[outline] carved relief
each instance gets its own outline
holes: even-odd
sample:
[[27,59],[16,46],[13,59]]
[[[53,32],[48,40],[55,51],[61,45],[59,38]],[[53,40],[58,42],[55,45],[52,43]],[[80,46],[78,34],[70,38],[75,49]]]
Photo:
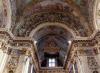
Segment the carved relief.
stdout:
[[[73,9],[69,6],[64,6],[58,3],[54,5],[48,5],[44,7],[41,7],[41,3],[40,6],[32,7],[34,9],[28,8],[31,9],[26,11],[30,12],[27,14],[27,12],[23,13],[22,20],[22,22],[16,20],[16,4],[14,0],[10,0],[11,4],[12,14],[12,22],[11,29],[10,31],[14,32],[12,33],[14,34],[9,34],[8,32],[9,32],[7,29],[7,33],[5,36],[1,36],[3,37],[1,38],[5,38],[10,41],[2,44],[1,47],[2,48],[4,52],[8,52],[11,56],[11,57],[7,65],[7,67],[9,71],[9,73],[14,73],[18,65],[20,55],[26,52],[26,50],[24,51],[22,51],[18,49],[8,49],[10,48],[6,45],[9,44],[10,44],[11,47],[31,47],[33,46],[33,42],[30,42],[30,40],[27,42],[23,40],[18,40],[16,43],[17,38],[12,38],[12,35],[16,36],[23,37],[29,36],[30,32],[34,29],[39,25],[42,23],[49,22],[57,22],[65,24],[69,28],[73,30],[76,35],[81,36],[90,36],[89,32],[92,34],[93,30],[90,26],[92,25],[84,24],[88,22],[82,21],[81,22],[80,16],[75,15],[74,12],[78,13],[76,12],[78,11],[74,11],[74,7]],[[90,69],[94,71],[93,73],[97,73],[98,67],[99,67],[98,64],[93,56],[97,54],[98,54],[97,49],[95,51],[95,47],[96,49],[99,44],[100,46],[100,33],[97,34],[99,35],[97,35],[91,39],[87,40],[74,40],[75,42],[71,44],[74,44],[74,50],[72,53],[71,51],[71,56],[73,56],[73,58],[75,58],[75,50],[77,50],[80,55],[88,55],[87,60],[88,65]],[[6,0],[3,0],[4,9],[4,13],[5,19],[8,15],[6,6],[7,8]],[[53,72],[58,73],[62,72],[65,73],[65,70],[56,70],[50,71],[52,70],[44,71],[46,70],[40,72],[49,72],[47,73]],[[83,4],[81,5],[84,11],[85,8],[84,6],[88,7],[85,0],[84,2],[83,0]],[[36,54],[36,52],[33,53],[35,53],[34,58],[36,62],[36,64],[38,64],[38,60]],[[100,15],[100,8],[97,12],[98,19],[99,21]],[[5,27],[5,24],[1,25],[0,26],[1,27]],[[90,47],[94,48],[90,50],[89,47]],[[86,19],[88,15],[86,12]],[[74,61],[74,59],[73,59],[70,60]],[[10,36],[8,37],[4,37],[6,36]],[[32,47],[31,49],[33,51]],[[54,50],[53,48],[52,52]],[[84,12],[82,13],[85,14]],[[16,41],[11,41],[14,40]],[[54,48],[56,49],[55,46]],[[25,13],[25,17],[24,15]],[[1,16],[0,18],[2,18]],[[18,21],[18,25],[17,23]],[[88,27],[86,27],[87,25]],[[88,30],[92,30],[90,31]],[[1,31],[0,33],[1,35]],[[88,10],[87,11],[88,13]],[[99,22],[98,23],[99,25]],[[7,39],[8,38],[10,39]],[[93,39],[94,38],[96,39]],[[51,45],[52,47],[52,44]]]
[[99,66],[99,65],[96,60],[94,56],[88,56],[87,58],[87,62],[89,67],[91,70],[92,72],[93,70],[93,73],[97,72],[98,73],[97,70],[98,72]]

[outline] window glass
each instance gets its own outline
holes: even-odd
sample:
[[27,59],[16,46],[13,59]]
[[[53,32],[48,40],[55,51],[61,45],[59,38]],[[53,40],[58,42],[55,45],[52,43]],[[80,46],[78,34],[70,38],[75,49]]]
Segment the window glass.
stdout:
[[55,67],[56,63],[56,62],[55,58],[49,58],[49,67]]

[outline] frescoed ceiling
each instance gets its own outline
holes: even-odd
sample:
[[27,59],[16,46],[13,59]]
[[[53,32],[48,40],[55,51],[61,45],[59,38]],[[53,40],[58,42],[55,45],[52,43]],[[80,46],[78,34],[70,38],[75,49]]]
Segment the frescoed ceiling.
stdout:
[[[20,37],[24,39],[26,37],[33,39],[32,41],[37,41],[37,45],[35,42],[35,45],[39,54],[39,59],[42,59],[43,57],[43,53],[46,52],[51,51],[48,53],[52,54],[50,53],[60,52],[60,57],[64,59],[61,59],[64,61],[67,51],[69,46],[68,41],[73,41],[71,40],[76,38],[74,37],[90,37],[93,33],[95,30],[95,26],[93,23],[93,7],[96,0],[0,0],[0,27],[6,28],[8,32],[9,32],[15,37]],[[53,51],[49,48],[53,48],[54,50],[56,51]],[[3,11],[4,14],[2,14],[2,9]],[[59,49],[54,49],[55,48],[57,48]],[[56,43],[56,47],[55,46]],[[4,16],[1,16],[2,15]],[[3,23],[5,24],[2,24]],[[45,49],[46,48],[48,49]]]
[[[17,17],[16,22],[16,23],[10,26],[12,27],[10,29],[14,35],[20,37],[29,36],[29,33],[40,24],[47,22],[56,22],[63,23],[68,27],[71,29],[73,29],[73,32],[78,36],[84,36],[82,37],[90,36],[93,32],[94,28],[93,24],[89,25],[91,24],[87,21],[90,19],[86,18],[89,16],[88,11],[84,9],[88,8],[88,4],[87,4],[88,2],[84,0],[85,1],[78,0],[72,1],[62,0],[64,1],[60,0],[51,0],[53,1],[45,0],[40,0],[36,1],[26,0],[27,1],[20,0],[15,1],[19,4],[15,4],[18,6],[16,6],[18,11],[16,11],[16,16],[17,14],[16,19]],[[85,11],[86,11],[88,12],[84,12]],[[31,26],[33,27],[30,27]]]
[[[78,36],[84,36],[82,37],[90,36],[93,32],[94,28],[95,29],[92,21],[91,21],[93,17],[91,16],[93,16],[91,12],[92,10],[92,6],[94,2],[94,0],[51,0],[53,1],[49,0],[11,0],[13,1],[8,0],[7,5],[9,5],[11,10],[4,12],[7,13],[9,16],[9,22],[10,22],[12,23],[6,26],[10,27],[8,29],[12,32],[14,36],[18,37],[22,37],[29,36],[29,35],[33,29],[37,27],[40,24],[47,22],[57,22],[65,24],[67,27],[73,30],[73,33],[75,33],[77,37]],[[5,2],[6,4],[6,0],[2,0]],[[11,15],[11,22],[10,20],[10,16]],[[9,13],[12,13],[12,15],[10,14]],[[31,26],[33,27],[30,27]]]

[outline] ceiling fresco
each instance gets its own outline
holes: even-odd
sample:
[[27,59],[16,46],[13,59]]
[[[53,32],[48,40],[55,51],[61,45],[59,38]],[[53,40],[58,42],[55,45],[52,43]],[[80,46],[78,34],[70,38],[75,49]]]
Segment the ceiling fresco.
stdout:
[[[53,1],[47,0],[7,0],[9,1],[4,0],[5,1],[3,2],[7,4],[3,7],[6,9],[7,8],[6,5],[7,5],[12,8],[9,8],[7,9],[5,13],[7,13],[9,17],[6,17],[9,19],[8,23],[10,24],[5,23],[5,25],[7,24],[7,27],[8,25],[10,31],[15,35],[13,36],[20,37],[29,36],[30,32],[34,29],[34,27],[36,28],[40,23],[51,22],[57,22],[66,24],[67,26],[68,27],[73,30],[73,31],[76,35],[77,36],[84,36],[82,37],[90,36],[93,32],[93,31],[95,28],[93,24],[93,15],[92,13],[93,7],[95,0],[69,0],[71,1],[67,0],[51,0]],[[10,14],[10,13],[8,9],[11,9],[12,13],[13,14]],[[31,28],[27,27],[29,26],[33,26]],[[11,22],[10,19],[10,15],[11,15]],[[78,28],[77,28],[74,26],[78,26]],[[58,17],[55,15],[59,15]],[[49,19],[53,19],[52,21]],[[5,21],[5,20],[6,19],[2,20]],[[3,26],[3,25],[4,24],[0,25]],[[80,27],[81,29],[81,30],[79,29]],[[47,19],[44,18],[49,18]],[[42,20],[43,22],[40,21]],[[34,18],[34,22],[33,20]],[[38,21],[40,22],[37,22]]]
[[[85,37],[86,36],[90,36],[92,33],[94,28],[90,26],[88,22],[86,20],[84,16],[82,16],[81,12],[82,11],[78,9],[76,5],[76,8],[73,8],[74,5],[70,5],[70,4],[65,2],[65,1],[56,0],[52,1],[46,0],[47,1],[42,1],[38,2],[38,0],[35,5],[33,1],[33,5],[29,0],[29,4],[26,3],[26,6],[23,6],[22,4],[22,9],[20,10],[21,9],[17,9],[21,12],[16,13],[18,14],[17,17],[16,23],[15,25],[11,25],[11,30],[14,35],[20,37],[29,36],[29,33],[40,24],[47,22],[57,22],[67,24],[65,25],[71,29],[73,29],[73,31],[77,36],[81,36]],[[33,27],[30,27],[31,26]]]
[[[76,4],[79,4],[80,3],[81,4],[81,1],[78,0],[77,1],[75,1],[75,4],[73,3],[74,1],[67,1],[67,0],[65,1],[65,0],[62,1],[60,0],[58,1],[58,0],[55,0],[53,2],[48,0],[39,0],[40,1],[26,0],[25,2],[24,0],[17,0],[17,1],[15,0],[15,1],[11,1],[11,4],[12,4],[12,11],[13,11],[12,14],[13,14],[12,16],[12,23],[13,25],[11,25],[11,31],[13,31],[13,33],[16,33],[14,35],[20,36],[22,37],[28,34],[25,34],[26,31],[30,32],[32,29],[34,29],[34,28],[29,29],[28,30],[25,27],[27,27],[28,28],[26,24],[27,22],[29,22],[29,21],[25,22],[24,21],[26,21],[26,19],[30,20],[30,23],[31,23],[31,20],[32,18],[29,19],[28,17],[36,15],[39,16],[37,14],[40,14],[43,15],[43,14],[40,13],[44,12],[44,14],[47,13],[49,14],[49,13],[52,14],[51,12],[53,11],[54,8],[55,11],[54,11],[54,14],[57,12],[59,13],[59,12],[62,12],[63,15],[63,12],[65,13],[68,14],[69,12],[72,12],[72,14],[69,14],[69,15],[72,15],[70,17],[73,17],[73,14],[76,14],[76,15],[74,15],[76,18],[81,19],[81,21],[79,20],[79,21],[73,21],[73,22],[77,22],[78,23],[79,22],[81,24],[84,25],[82,24],[84,21],[86,24],[85,26],[81,26],[81,28],[85,28],[85,29],[79,30],[76,27],[75,30],[78,30],[78,31],[76,31],[77,32],[76,34],[79,35],[78,33],[80,33],[83,30],[84,35],[80,35],[80,36],[89,36],[85,33],[84,32],[89,32],[90,30],[93,30],[93,28],[90,29],[90,28],[86,28],[86,26],[88,24],[85,20],[80,18],[81,13],[79,16],[77,16],[77,13],[81,12],[81,11],[75,10],[75,8],[72,7]],[[35,24],[37,24],[37,23],[33,24],[34,26],[33,27],[35,27]],[[51,12],[47,12],[47,10],[51,11]],[[25,27],[22,27],[23,25],[26,25]],[[13,29],[17,29],[14,32]],[[69,10],[67,10],[69,6]],[[15,16],[14,13],[17,15]],[[13,22],[15,20],[16,20],[14,23]],[[70,8],[72,11],[70,11]],[[38,12],[38,10],[41,10]],[[14,18],[13,18],[13,15],[14,15]],[[87,30],[87,31],[84,31],[84,30]],[[60,10],[62,9],[63,11]],[[72,29],[74,26],[71,28]],[[16,4],[15,6],[14,4]],[[51,15],[52,17],[53,15]],[[15,27],[17,27],[17,28],[15,28]],[[77,5],[76,8],[77,8]],[[58,9],[57,9],[58,6]],[[39,18],[42,19],[42,18]],[[61,20],[58,20],[61,21]],[[67,23],[70,24],[70,23]],[[72,23],[75,24],[75,23]],[[22,29],[22,30],[19,30]],[[90,35],[91,33],[90,34],[88,33]],[[54,3],[52,4],[52,3]],[[62,5],[62,4],[64,4]],[[54,6],[54,5],[56,5]],[[46,7],[48,7],[46,8]],[[62,8],[60,9],[60,8]],[[64,10],[64,9],[66,9]],[[35,13],[34,12],[35,11]],[[13,12],[15,12],[13,13]],[[30,13],[32,13],[30,14]],[[54,17],[56,17],[54,16]],[[83,17],[85,17],[83,16]],[[73,18],[73,19],[75,19]],[[56,19],[55,20],[56,21]],[[18,25],[16,26],[16,25]],[[18,28],[20,28],[18,29]],[[78,31],[80,31],[78,32]],[[72,4],[71,3],[72,3]],[[50,8],[51,7],[51,8]],[[41,8],[41,9],[40,9]],[[15,9],[16,9],[16,10]],[[44,9],[44,10],[43,10]],[[28,11],[29,10],[29,11]],[[57,11],[56,11],[57,10]],[[74,10],[75,10],[75,11]],[[68,12],[68,13],[67,13]],[[69,17],[69,16],[68,16]],[[32,21],[33,22],[33,21]],[[35,21],[36,22],[36,21]],[[46,21],[45,21],[46,22]],[[62,21],[63,22],[63,21]],[[23,22],[24,22],[24,23]],[[44,22],[43,22],[44,23]],[[18,24],[19,24],[19,25]],[[21,24],[21,25],[20,24]],[[23,24],[23,25],[22,24]],[[29,25],[30,26],[30,25]],[[89,26],[88,26],[89,27]],[[14,27],[14,28],[13,28]],[[80,28],[80,27],[79,27]],[[20,35],[21,34],[21,35]]]
[[[95,30],[95,26],[93,23],[94,18],[93,13],[93,7],[96,0],[0,0],[0,27],[7,28],[6,31],[10,33],[15,37],[19,38],[23,38],[23,39],[27,37],[31,39],[35,43],[34,45],[36,46],[38,57],[39,55],[39,61],[43,60],[45,57],[44,53],[49,54],[54,54],[59,53],[59,57],[63,63],[68,52],[68,48],[70,44],[69,41],[71,41],[77,37],[90,37],[93,33]],[[47,24],[49,23],[52,23],[52,25]]]

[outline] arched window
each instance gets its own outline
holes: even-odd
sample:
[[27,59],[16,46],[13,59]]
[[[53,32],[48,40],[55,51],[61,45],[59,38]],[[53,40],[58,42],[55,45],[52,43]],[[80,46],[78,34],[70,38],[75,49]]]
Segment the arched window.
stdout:
[[56,59],[54,58],[49,58],[49,67],[55,67],[56,65]]

